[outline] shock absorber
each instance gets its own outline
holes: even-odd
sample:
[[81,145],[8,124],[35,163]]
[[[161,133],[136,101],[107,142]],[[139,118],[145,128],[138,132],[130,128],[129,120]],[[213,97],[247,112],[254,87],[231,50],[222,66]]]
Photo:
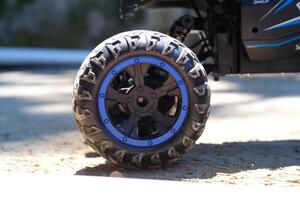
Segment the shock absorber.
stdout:
[[194,19],[192,16],[188,15],[184,15],[175,21],[170,30],[170,36],[171,36],[177,39],[183,43],[188,34],[194,27]]
[[204,20],[201,18],[195,18],[189,15],[184,15],[175,21],[170,30],[169,35],[177,39],[182,42],[185,42],[186,38],[187,38],[188,34],[196,35],[197,36],[197,40],[192,44],[188,45],[189,48],[194,51],[197,56],[204,66],[204,67],[208,73],[212,72],[215,68],[215,61],[214,59],[212,47],[203,29],[204,25]]
[[189,48],[193,49],[197,47],[200,47],[198,51],[197,52],[197,56],[198,56],[200,60],[204,60],[208,57],[211,56],[212,51],[212,47],[204,31],[200,30],[199,32],[198,30],[190,33],[198,35],[198,41],[197,41],[192,45]]
[[[188,47],[191,49],[197,48],[198,49],[196,54],[198,54],[200,60],[204,60],[212,51],[212,48],[208,39],[204,31],[199,29],[202,25],[201,21],[199,18],[195,18],[189,15],[184,15],[175,21],[170,30],[170,31],[169,35],[177,39],[182,42],[184,42],[186,38],[189,33],[197,35],[198,38],[196,42],[190,46]],[[195,30],[191,32],[194,28]]]

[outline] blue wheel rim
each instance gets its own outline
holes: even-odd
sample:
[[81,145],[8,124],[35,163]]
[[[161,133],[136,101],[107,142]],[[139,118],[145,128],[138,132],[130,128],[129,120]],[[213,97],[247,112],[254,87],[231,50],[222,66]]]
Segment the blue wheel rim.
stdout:
[[[122,61],[114,66],[109,71],[106,75],[99,89],[98,102],[98,108],[100,117],[106,129],[108,130],[107,133],[115,139],[124,144],[128,145],[132,147],[136,147],[145,148],[160,145],[168,141],[176,136],[184,123],[187,116],[188,110],[188,97],[187,88],[185,83],[176,69],[167,62],[159,58],[152,56],[139,56],[135,57],[131,57]],[[141,140],[132,138],[125,135],[116,128],[114,126],[111,122],[108,114],[106,108],[105,99],[105,95],[110,84],[117,74],[121,72],[127,67],[131,65],[137,64],[138,63],[144,63],[154,65],[168,72],[176,81],[180,90],[181,94],[181,108],[180,113],[175,123],[167,132],[157,138]]]

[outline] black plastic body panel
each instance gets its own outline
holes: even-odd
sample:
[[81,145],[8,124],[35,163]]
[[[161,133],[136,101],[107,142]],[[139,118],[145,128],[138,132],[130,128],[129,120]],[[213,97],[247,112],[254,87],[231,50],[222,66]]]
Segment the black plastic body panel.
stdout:
[[[297,5],[300,1],[288,0],[275,0],[263,1],[243,0],[241,11],[242,18],[241,27],[242,39],[248,55],[251,61],[256,61],[277,60],[292,57],[300,56],[300,3],[298,7]],[[261,2],[256,4],[252,2]]]
[[281,59],[264,61],[251,61],[248,56],[243,46],[241,44],[240,65],[239,71],[237,71],[231,74],[257,74],[262,73],[260,74],[273,73],[300,73],[300,57],[293,57]]

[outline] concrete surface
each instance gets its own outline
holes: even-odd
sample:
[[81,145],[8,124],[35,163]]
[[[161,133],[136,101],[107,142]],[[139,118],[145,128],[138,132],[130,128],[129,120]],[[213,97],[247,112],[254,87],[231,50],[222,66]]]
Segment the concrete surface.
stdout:
[[193,150],[184,156],[179,163],[166,169],[142,171],[126,170],[107,164],[103,158],[97,156],[88,146],[83,143],[80,135],[73,121],[71,110],[71,98],[72,84],[76,70],[68,68],[38,68],[30,69],[0,71],[0,172],[7,173],[34,173],[39,174],[86,175],[168,180],[180,180],[188,182],[245,185],[300,186],[300,87],[300,76],[296,75],[285,77],[279,75],[247,77],[225,77],[219,82],[211,82],[212,90],[212,113],[205,132]]
[[119,178],[92,177],[88,176],[73,176],[43,175],[35,176],[28,174],[19,174],[15,175],[9,174],[0,174],[1,180],[0,184],[1,190],[1,199],[31,199],[29,200],[42,199],[48,200],[56,199],[93,199],[97,198],[106,199],[141,199],[145,200],[164,199],[192,199],[199,198],[240,200],[264,199],[280,200],[289,198],[296,199],[300,194],[300,190],[295,187],[291,188],[252,186],[237,186],[216,184],[190,183],[171,181],[147,180]]

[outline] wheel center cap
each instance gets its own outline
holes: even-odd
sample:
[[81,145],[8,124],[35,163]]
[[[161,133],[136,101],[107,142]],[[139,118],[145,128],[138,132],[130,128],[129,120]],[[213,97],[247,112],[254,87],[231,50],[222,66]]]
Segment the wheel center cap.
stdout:
[[137,105],[141,107],[146,107],[148,105],[148,101],[145,97],[141,96],[137,98]]
[[130,96],[127,104],[129,109],[133,114],[134,112],[136,116],[141,117],[148,116],[150,112],[151,113],[157,108],[158,102],[158,97],[154,95],[152,95],[156,92],[154,90],[146,86],[142,87],[138,87],[133,89],[129,95]]

